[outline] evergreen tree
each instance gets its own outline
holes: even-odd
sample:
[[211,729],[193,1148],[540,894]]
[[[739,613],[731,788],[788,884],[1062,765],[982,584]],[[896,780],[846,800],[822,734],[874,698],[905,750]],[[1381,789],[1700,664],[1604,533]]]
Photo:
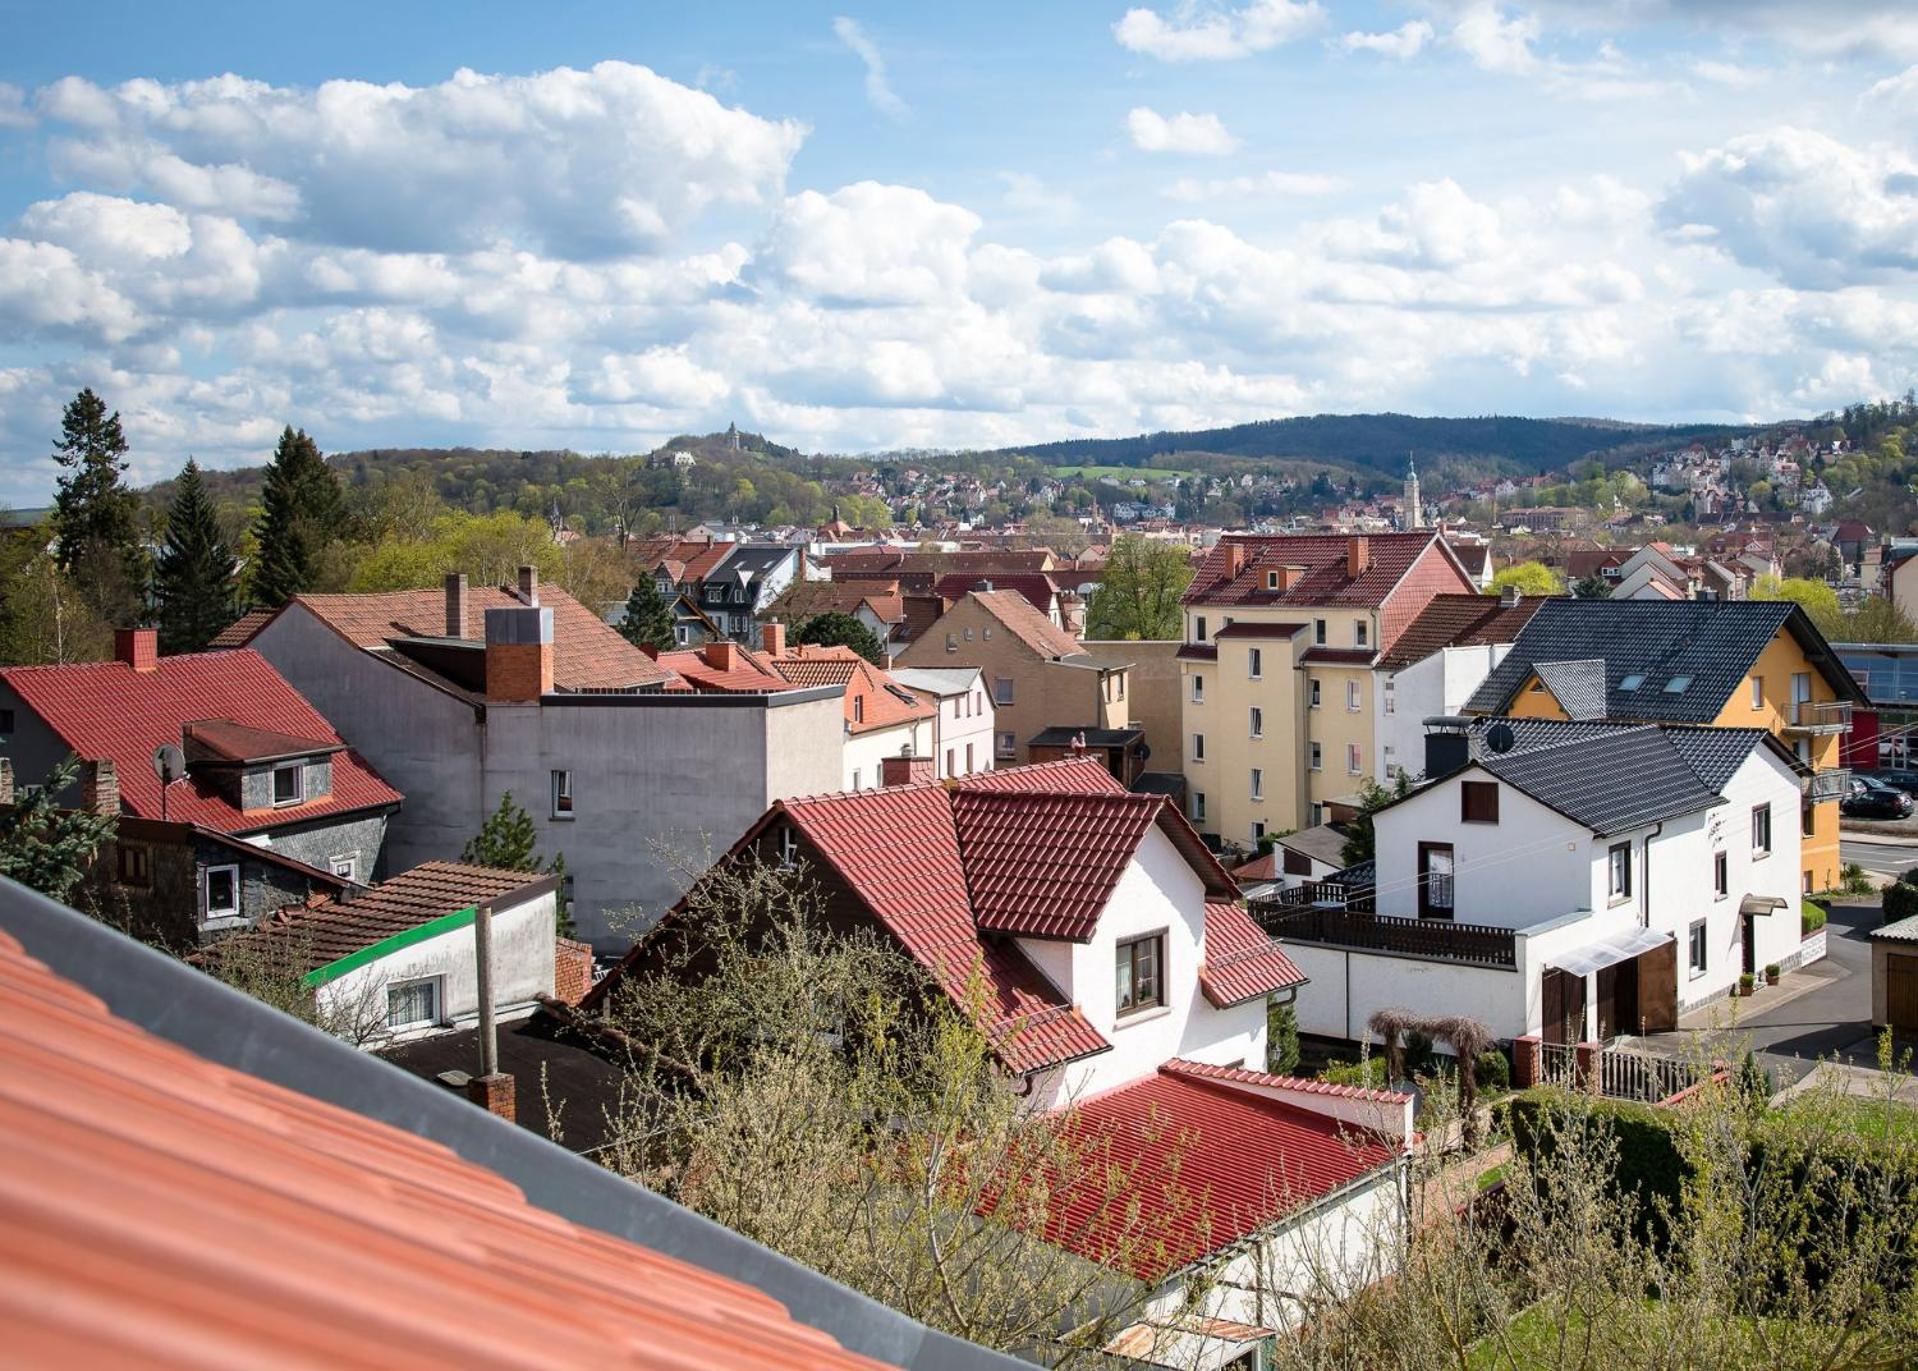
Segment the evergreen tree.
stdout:
[[0,874],[64,903],[90,866],[100,846],[112,837],[117,823],[115,816],[95,814],[89,810],[60,808],[59,796],[74,785],[80,772],[79,758],[70,756],[49,773],[44,784],[23,790],[13,805],[0,810]]
[[237,559],[221,532],[214,504],[207,494],[196,461],[189,459],[179,478],[168,514],[165,542],[154,566],[160,649],[168,653],[200,651],[232,620]]
[[287,426],[267,470],[262,496],[262,510],[256,528],[257,553],[250,579],[250,601],[256,606],[274,608],[313,586],[320,552],[337,532],[342,518],[343,501],[338,483],[311,437]]
[[626,603],[624,619],[619,627],[620,633],[635,646],[669,650],[675,646],[675,626],[671,608],[650,576],[643,576],[636,582]]
[[791,640],[797,644],[828,646],[849,646],[874,665],[882,667],[887,665],[886,651],[879,637],[863,623],[853,616],[839,611],[830,611],[813,616],[801,625]]
[[61,468],[52,523],[57,565],[81,587],[92,610],[116,625],[131,625],[141,614],[146,575],[145,559],[138,532],[136,495],[123,483],[128,448],[117,411],[109,414],[103,401],[90,389],[83,389],[64,410],[61,436],[54,446],[53,459]]
[[561,878],[556,901],[556,932],[563,937],[572,936],[573,924],[570,914],[570,888],[563,853],[557,854],[549,865],[537,849],[537,832],[530,813],[508,791],[503,793],[499,806],[484,822],[479,832],[464,845],[460,860],[467,864],[508,870],[555,874]]

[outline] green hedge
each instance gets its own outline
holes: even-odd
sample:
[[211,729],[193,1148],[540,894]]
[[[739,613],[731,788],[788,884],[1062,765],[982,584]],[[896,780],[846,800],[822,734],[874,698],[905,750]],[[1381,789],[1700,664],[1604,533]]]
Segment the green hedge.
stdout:
[[1541,1123],[1548,1115],[1556,1129],[1610,1127],[1618,1143],[1616,1185],[1636,1197],[1640,1232],[1662,1238],[1669,1230],[1658,1214],[1660,1204],[1675,1212],[1681,1201],[1683,1186],[1692,1172],[1672,1138],[1668,1116],[1648,1105],[1573,1095],[1558,1087],[1536,1087],[1513,1096],[1504,1105],[1515,1150],[1528,1159],[1550,1149],[1555,1134]]
[[1828,914],[1825,908],[1809,900],[1801,901],[1801,935],[1806,936],[1824,927],[1828,919]]
[[1898,881],[1886,887],[1882,893],[1884,922],[1891,923],[1918,914],[1918,886],[1909,883],[1902,877]]

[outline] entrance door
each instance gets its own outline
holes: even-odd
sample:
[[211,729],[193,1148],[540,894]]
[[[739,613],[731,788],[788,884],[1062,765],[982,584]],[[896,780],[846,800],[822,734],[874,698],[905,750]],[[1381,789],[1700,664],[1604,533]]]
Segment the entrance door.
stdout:
[[1603,968],[1597,974],[1597,996],[1598,1040],[1609,1041],[1622,1033],[1636,1032],[1638,1017],[1638,972],[1634,961],[1628,961]]
[[1887,956],[1887,1018],[1889,1026],[1896,1032],[1918,1033],[1918,956],[1894,954]]
[[1755,914],[1745,913],[1740,915],[1741,961],[1741,969],[1743,973],[1756,975],[1755,954]]
[[1584,978],[1556,968],[1548,968],[1542,976],[1543,1017],[1542,1036],[1544,1042],[1561,1045],[1575,1044],[1583,1039],[1585,1019],[1586,999]]

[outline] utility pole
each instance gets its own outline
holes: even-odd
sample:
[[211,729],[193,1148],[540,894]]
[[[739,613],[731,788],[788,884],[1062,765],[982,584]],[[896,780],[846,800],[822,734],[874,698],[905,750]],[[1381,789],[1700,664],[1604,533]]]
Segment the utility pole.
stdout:
[[481,1057],[481,1077],[490,1078],[498,1074],[498,1050],[493,989],[490,904],[477,905],[474,927],[477,964],[478,1006],[478,1021]]

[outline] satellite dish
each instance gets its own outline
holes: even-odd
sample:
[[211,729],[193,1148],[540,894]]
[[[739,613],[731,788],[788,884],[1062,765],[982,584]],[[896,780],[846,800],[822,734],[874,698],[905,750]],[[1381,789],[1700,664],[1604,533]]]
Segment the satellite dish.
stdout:
[[170,743],[157,746],[152,757],[152,769],[163,787],[170,785],[186,775],[186,762],[181,747]]
[[1509,752],[1515,744],[1516,740],[1514,731],[1509,723],[1501,721],[1490,726],[1485,733],[1485,743],[1489,751],[1495,754],[1503,754]]

